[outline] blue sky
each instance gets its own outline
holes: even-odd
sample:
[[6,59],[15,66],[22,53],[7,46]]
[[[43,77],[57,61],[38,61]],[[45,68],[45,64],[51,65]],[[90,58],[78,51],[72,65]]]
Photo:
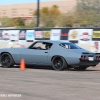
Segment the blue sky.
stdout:
[[[0,0],[0,5],[7,5],[14,4],[27,3],[34,3],[32,2],[36,3],[38,1],[36,0]],[[44,2],[57,1],[61,1],[59,0],[40,0],[40,2]]]

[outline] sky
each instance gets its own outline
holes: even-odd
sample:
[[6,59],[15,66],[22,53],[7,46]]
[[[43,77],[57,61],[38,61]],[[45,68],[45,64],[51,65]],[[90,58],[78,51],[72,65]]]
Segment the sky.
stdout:
[[[36,3],[38,1],[36,0],[0,0],[0,5],[6,5],[15,4],[28,3]],[[44,2],[57,1],[62,1],[60,0],[40,0],[40,2]]]

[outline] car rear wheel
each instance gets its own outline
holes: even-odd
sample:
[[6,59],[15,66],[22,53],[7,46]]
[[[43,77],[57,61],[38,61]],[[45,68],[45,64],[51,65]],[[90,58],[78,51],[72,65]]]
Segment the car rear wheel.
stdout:
[[13,67],[14,65],[14,61],[12,57],[9,53],[3,53],[0,57],[0,61],[3,68]]
[[79,71],[83,71],[86,70],[87,66],[78,66],[80,67],[75,67],[74,69]]
[[52,65],[53,69],[58,71],[63,70],[66,68],[67,68],[67,64],[64,58],[62,57],[56,56],[58,57],[54,57],[52,60]]

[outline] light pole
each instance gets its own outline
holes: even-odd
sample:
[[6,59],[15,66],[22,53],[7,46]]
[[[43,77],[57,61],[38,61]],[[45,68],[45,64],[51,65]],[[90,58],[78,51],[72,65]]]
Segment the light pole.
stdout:
[[40,6],[40,0],[37,0],[37,27],[39,27],[39,22],[40,12],[39,14]]

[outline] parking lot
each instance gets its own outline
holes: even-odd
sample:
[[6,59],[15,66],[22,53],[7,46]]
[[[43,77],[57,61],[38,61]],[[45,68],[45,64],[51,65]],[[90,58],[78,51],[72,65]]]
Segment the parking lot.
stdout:
[[[28,68],[24,71],[19,70],[19,68],[0,68],[0,100],[100,100],[100,66],[96,68],[89,68],[85,71],[74,71],[73,69],[69,70],[61,71],[55,71],[50,68],[37,68],[39,67],[33,68]],[[18,97],[10,96],[6,96],[11,94],[17,94],[17,96]],[[7,95],[3,97],[3,94],[5,94]],[[18,96],[19,94],[20,96],[19,98]]]

